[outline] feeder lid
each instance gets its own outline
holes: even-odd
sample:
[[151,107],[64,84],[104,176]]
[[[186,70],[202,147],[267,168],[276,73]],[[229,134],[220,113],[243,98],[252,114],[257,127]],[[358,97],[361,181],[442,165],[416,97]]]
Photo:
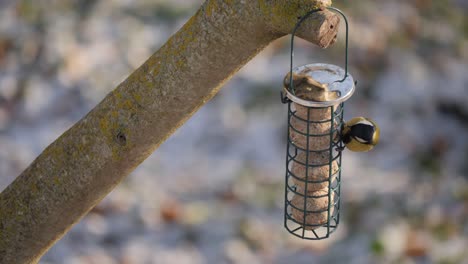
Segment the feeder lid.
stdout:
[[328,86],[329,91],[338,91],[339,96],[337,99],[325,101],[314,101],[300,98],[293,94],[290,90],[285,88],[286,96],[292,101],[301,105],[311,107],[325,107],[339,104],[345,101],[351,97],[355,90],[355,86],[353,78],[349,73],[344,81],[341,81],[345,74],[345,70],[335,65],[320,63],[316,63],[297,67],[293,69],[293,74],[304,74],[308,75],[317,81]]

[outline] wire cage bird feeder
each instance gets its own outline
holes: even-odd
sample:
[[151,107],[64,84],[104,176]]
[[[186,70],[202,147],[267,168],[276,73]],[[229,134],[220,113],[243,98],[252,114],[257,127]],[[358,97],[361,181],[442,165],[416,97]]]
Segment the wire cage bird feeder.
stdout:
[[343,123],[344,102],[351,97],[355,89],[355,84],[351,75],[347,71],[348,25],[347,19],[341,11],[332,7],[327,8],[339,13],[343,16],[346,26],[346,56],[345,69],[329,64],[317,63],[293,68],[294,46],[295,32],[303,21],[310,15],[320,10],[312,10],[299,20],[292,33],[291,42],[291,57],[290,72],[285,77],[282,95],[282,102],[288,105],[288,134],[286,164],[285,209],[284,227],[292,234],[303,239],[318,240],[326,238],[335,231],[339,223],[340,215],[341,162],[343,145],[340,134]]

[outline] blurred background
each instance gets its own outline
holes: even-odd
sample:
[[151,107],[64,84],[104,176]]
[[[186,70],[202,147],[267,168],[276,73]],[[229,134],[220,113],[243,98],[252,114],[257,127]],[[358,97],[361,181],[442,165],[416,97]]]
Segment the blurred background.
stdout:
[[[279,92],[289,64],[289,36],[276,41],[248,64],[206,105],[81,221],[43,257],[41,263],[101,264],[166,263],[192,264],[213,263],[468,263],[468,51],[468,0],[337,1],[333,4],[346,13],[350,21],[350,72],[358,82],[357,91],[346,105],[345,117],[369,116],[381,125],[381,142],[372,153],[344,153],[342,189],[342,222],[331,238],[318,242],[301,240],[287,233],[283,226],[285,156],[286,146],[286,107],[280,101]],[[164,43],[201,6],[202,0],[85,0],[15,1],[1,0],[0,5],[0,190],[4,189],[49,144],[96,105],[109,92]],[[296,65],[323,62],[344,66],[344,31],[342,27],[337,43],[329,50],[321,50],[302,40],[296,42]]]

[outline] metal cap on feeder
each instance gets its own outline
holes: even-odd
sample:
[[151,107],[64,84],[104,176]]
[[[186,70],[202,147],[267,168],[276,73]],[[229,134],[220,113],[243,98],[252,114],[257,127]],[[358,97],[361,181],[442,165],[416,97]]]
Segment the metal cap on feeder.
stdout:
[[297,24],[292,33],[291,44],[291,59],[290,70],[284,81],[284,88],[282,92],[282,101],[288,104],[288,138],[286,162],[285,211],[285,228],[292,234],[301,238],[315,240],[326,238],[337,228],[339,222],[341,175],[341,158],[343,146],[340,131],[343,124],[343,103],[354,94],[355,86],[353,78],[347,71],[348,25],[346,18],[340,10],[332,7],[327,8],[343,15],[346,25],[346,60],[344,69],[336,65],[320,63],[310,64],[293,68],[293,53],[295,32],[303,20],[311,14],[320,10],[313,10],[306,14]]
[[[318,63],[300,66],[295,68],[292,71],[293,76],[296,75],[308,76],[320,83],[328,87],[330,92],[336,92],[338,96],[337,98],[329,98],[323,101],[309,100],[296,95],[296,91],[292,91],[291,88],[297,88],[290,85],[288,87],[284,87],[284,93],[288,99],[303,106],[312,107],[324,107],[337,105],[349,99],[353,94],[355,90],[354,78],[350,75],[342,68],[332,64]],[[346,75],[348,76],[344,79],[342,77]],[[290,74],[289,74],[284,78],[288,78]]]

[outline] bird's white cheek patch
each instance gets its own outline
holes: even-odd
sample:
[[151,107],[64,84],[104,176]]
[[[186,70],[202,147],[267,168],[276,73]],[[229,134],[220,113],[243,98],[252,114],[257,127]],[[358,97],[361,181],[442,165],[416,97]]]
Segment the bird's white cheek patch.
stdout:
[[373,125],[370,121],[364,120],[360,120],[360,121],[356,123],[356,125],[359,124],[367,125],[373,127]]
[[355,137],[355,139],[361,143],[368,143],[368,141],[358,137]]

